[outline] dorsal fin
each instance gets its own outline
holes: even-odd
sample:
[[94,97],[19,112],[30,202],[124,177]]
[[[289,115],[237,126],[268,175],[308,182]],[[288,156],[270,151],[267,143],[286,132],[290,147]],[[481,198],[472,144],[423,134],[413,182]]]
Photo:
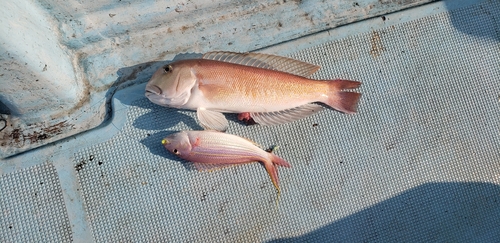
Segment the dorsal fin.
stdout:
[[209,52],[203,55],[203,59],[215,60],[248,66],[280,71],[304,77],[309,77],[318,70],[320,66],[308,63],[290,58],[267,54],[257,53],[246,53],[224,52]]

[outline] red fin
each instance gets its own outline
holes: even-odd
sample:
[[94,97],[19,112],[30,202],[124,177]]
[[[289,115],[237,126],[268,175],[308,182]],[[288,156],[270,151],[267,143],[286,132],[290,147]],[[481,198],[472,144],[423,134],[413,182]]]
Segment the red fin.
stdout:
[[269,155],[270,161],[263,161],[265,168],[269,175],[273,184],[278,191],[279,194],[280,192],[279,183],[279,179],[278,175],[277,166],[290,167],[292,166],[287,162],[281,158],[271,153],[269,153]]
[[245,112],[238,114],[238,120],[245,122],[248,125],[255,125],[256,123],[252,117],[251,116],[249,112]]
[[336,87],[334,88],[338,90],[349,89],[353,89],[358,88],[361,86],[361,82],[357,81],[345,80],[334,80],[329,82],[334,86]]
[[275,164],[268,162],[264,162],[264,164],[265,168],[269,175],[273,184],[278,191],[278,193],[280,192],[279,183],[278,172]]
[[331,107],[339,111],[350,114],[356,113],[357,107],[361,94],[354,92],[344,91],[344,89],[351,89],[358,88],[362,83],[357,81],[343,80],[334,80],[330,82],[330,87],[328,95],[328,99],[325,103]]
[[290,167],[292,166],[288,163],[288,162],[274,154],[270,153],[271,160],[273,164],[289,168]]

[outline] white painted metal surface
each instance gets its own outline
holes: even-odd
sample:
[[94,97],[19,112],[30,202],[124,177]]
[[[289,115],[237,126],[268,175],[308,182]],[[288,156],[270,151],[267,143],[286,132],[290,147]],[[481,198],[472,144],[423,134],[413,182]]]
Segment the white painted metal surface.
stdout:
[[[76,15],[78,9],[88,14],[100,11],[102,19],[114,19],[121,11],[103,11],[119,6],[122,12],[141,7],[152,13],[145,2],[122,5],[94,1],[86,8],[75,2],[55,3],[25,2],[58,14],[57,18],[88,23],[75,36],[79,40],[51,49],[54,54],[68,49],[74,56],[75,83],[80,83],[87,71],[92,70],[93,79],[89,81],[90,100],[68,117],[82,123],[80,131],[90,128],[89,124],[102,125],[94,129],[0,161],[0,191],[9,197],[0,197],[0,239],[35,241],[46,239],[92,242],[102,239],[143,239],[168,241],[168,237],[161,238],[166,227],[153,228],[162,214],[149,218],[139,214],[148,210],[169,208],[156,195],[185,196],[189,201],[168,201],[172,208],[183,208],[187,202],[202,215],[184,221],[175,218],[179,224],[171,227],[176,239],[244,241],[270,239],[274,242],[291,241],[323,242],[327,239],[342,241],[477,241],[486,242],[498,238],[498,211],[500,176],[498,164],[498,130],[494,117],[497,111],[499,87],[490,82],[485,86],[467,87],[467,79],[479,84],[498,75],[498,70],[484,68],[497,64],[499,37],[492,29],[498,29],[497,9],[488,9],[483,6],[499,6],[492,0],[476,1],[461,0],[438,2],[398,12],[397,4],[386,10],[393,13],[316,33],[320,29],[307,30],[313,25],[301,26],[301,33],[309,35],[280,44],[287,36],[280,37],[278,29],[259,29],[264,46],[253,46],[260,38],[244,39],[251,29],[238,34],[241,38],[229,45],[228,39],[212,37],[210,46],[195,45],[169,49],[165,46],[182,46],[183,40],[204,43],[200,36],[189,40],[196,30],[182,34],[182,24],[172,31],[188,39],[179,39],[172,35],[161,35],[172,41],[161,46],[169,52],[160,57],[157,46],[150,47],[147,36],[108,32],[92,31],[93,25],[86,14]],[[148,123],[148,118],[164,117],[154,112],[175,112],[161,108],[135,106],[144,96],[144,84],[157,67],[172,59],[183,58],[214,49],[241,51],[261,48],[262,52],[289,56],[314,50],[329,50],[329,58],[338,61],[340,66],[327,63],[318,75],[351,77],[356,74],[363,78],[363,98],[359,116],[339,125],[352,128],[311,134],[299,133],[297,137],[313,137],[329,141],[330,145],[283,143],[278,153],[293,160],[292,169],[281,172],[283,180],[282,210],[287,216],[275,221],[287,227],[272,229],[274,220],[258,216],[268,211],[259,211],[261,205],[275,205],[272,187],[253,183],[268,180],[257,165],[239,169],[237,174],[230,170],[213,174],[191,173],[154,146],[156,139],[169,128],[164,124],[189,125],[189,114],[168,123],[155,120]],[[19,121],[6,123],[9,128],[0,132],[7,142],[18,143],[11,132],[19,125],[18,138],[37,130],[43,139],[43,127],[22,125],[29,118],[13,108],[23,105],[24,100],[9,99],[17,94],[3,92],[5,85],[12,85],[11,79],[5,79],[4,64],[6,52],[1,52],[0,96],[13,115],[1,117]],[[293,137],[260,136],[258,132],[310,131],[309,121],[292,125],[295,129],[233,126],[247,136],[258,136],[260,142],[269,145],[277,138],[281,141],[298,140]],[[240,212],[251,212],[246,217],[264,222],[238,225],[228,231],[232,238],[224,238],[225,229],[219,226],[236,225],[234,218]],[[236,182],[223,188],[239,187],[239,191],[218,189],[201,202],[204,194],[217,180]],[[410,81],[414,75],[427,78],[424,83],[443,92],[443,96],[433,96],[437,93]],[[203,219],[216,218],[221,208],[234,214],[222,215],[213,228],[198,223]],[[102,176],[97,158],[116,162],[117,167],[103,167],[102,172],[129,172],[107,175]],[[226,11],[241,12],[244,4],[226,3],[227,10],[213,8],[208,12]],[[106,49],[113,35],[121,41],[115,55]],[[32,148],[72,133],[63,131],[58,135],[33,143]],[[2,151],[4,156],[26,150],[29,146],[25,145]],[[169,14],[179,21],[184,5],[179,4]],[[322,114],[311,119],[327,119],[347,119],[337,114]],[[26,65],[41,68],[40,78],[49,70],[34,62]],[[245,207],[241,199],[252,200],[254,208]],[[137,27],[137,33],[151,32],[153,28]],[[307,57],[321,63],[325,58],[308,54]],[[164,176],[175,171],[176,181],[170,181]],[[358,1],[361,9],[376,1]],[[144,168],[156,168],[164,174],[156,175]],[[36,26],[51,26],[41,20],[31,23]],[[184,21],[201,19],[195,15],[186,15]],[[282,5],[298,9],[296,2],[287,2]],[[305,154],[301,148],[313,149],[319,153]],[[127,114],[142,114],[138,111],[149,115],[129,118]],[[452,44],[458,53],[451,53],[446,46]],[[446,23],[427,27],[418,23]],[[237,38],[230,33],[222,31],[222,36]],[[150,227],[145,230],[137,226],[142,222]],[[189,228],[192,222],[205,227]],[[434,40],[426,30],[436,31]],[[398,43],[398,34],[408,42]],[[290,16],[289,33],[295,19]],[[473,101],[476,94],[484,104]],[[458,103],[448,97],[464,98]],[[2,31],[2,43],[14,43],[6,40]],[[369,60],[355,66],[362,57]],[[171,183],[179,187],[160,188]],[[322,122],[317,131],[326,131]],[[330,139],[333,133],[343,139]],[[130,87],[114,92],[121,85]],[[401,28],[405,23],[416,28]],[[166,193],[179,188],[181,193]],[[110,119],[100,123],[107,113]],[[113,153],[113,145],[122,148]],[[116,220],[98,225],[109,218]],[[2,13],[0,23],[7,23]],[[107,23],[118,33],[116,25]],[[181,231],[195,232],[184,236]],[[28,224],[21,223],[26,219],[33,220]],[[10,58],[23,65],[21,59]],[[78,28],[65,26],[66,31]],[[149,38],[159,41],[160,35]],[[84,48],[92,43],[96,48]],[[111,106],[104,105],[108,97]],[[232,198],[232,204],[222,202]],[[59,92],[54,85],[52,94]],[[214,209],[207,214],[205,208]]]
[[0,64],[2,68],[0,78],[0,101],[3,112],[2,119],[8,125],[0,133],[0,157],[5,157],[61,139],[98,126],[110,115],[109,99],[117,88],[134,84],[151,74],[161,61],[174,59],[180,53],[203,53],[215,50],[245,52],[266,47],[338,26],[422,4],[432,0],[388,1],[369,0],[349,1],[130,1],[97,1],[22,0],[5,2],[0,13]]

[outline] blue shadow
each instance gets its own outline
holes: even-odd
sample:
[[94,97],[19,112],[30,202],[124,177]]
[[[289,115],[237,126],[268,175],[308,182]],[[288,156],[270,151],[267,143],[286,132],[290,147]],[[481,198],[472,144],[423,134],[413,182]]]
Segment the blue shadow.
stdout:
[[[456,29],[466,34],[498,41],[500,42],[500,1],[496,0],[479,1],[475,0],[445,0],[444,3],[449,11],[451,22]],[[471,5],[465,7],[463,5]]]
[[428,183],[406,191],[401,194],[311,232],[297,237],[272,240],[271,243],[286,242],[500,242],[500,186],[489,183],[463,182],[450,182],[448,183]]

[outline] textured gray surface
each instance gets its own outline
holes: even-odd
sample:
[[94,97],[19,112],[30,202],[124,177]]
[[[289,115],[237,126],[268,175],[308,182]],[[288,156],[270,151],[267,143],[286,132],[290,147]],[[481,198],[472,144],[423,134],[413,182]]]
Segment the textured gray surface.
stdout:
[[70,242],[72,239],[71,228],[69,224],[68,215],[64,203],[61,189],[57,173],[53,165],[47,163],[39,165],[13,173],[0,176],[0,242]]
[[[420,242],[433,241],[444,242],[471,241],[494,242],[500,238],[500,145],[499,137],[500,51],[499,23],[494,17],[500,13],[500,2],[488,1],[481,5],[428,17],[336,41],[326,43],[294,53],[293,57],[323,66],[314,78],[343,78],[363,81],[362,96],[358,115],[345,115],[328,109],[304,120],[275,127],[247,126],[231,121],[228,132],[249,138],[265,146],[279,145],[278,154],[292,164],[292,168],[279,168],[282,192],[278,208],[275,203],[275,191],[263,167],[257,163],[213,172],[198,172],[163,149],[160,140],[170,133],[185,129],[201,129],[194,120],[195,113],[156,106],[145,99],[138,100],[130,108],[126,125],[116,137],[104,143],[82,149],[76,155],[75,164],[93,236],[97,242],[116,241],[245,241],[331,241]],[[294,42],[283,44],[293,48]]]

